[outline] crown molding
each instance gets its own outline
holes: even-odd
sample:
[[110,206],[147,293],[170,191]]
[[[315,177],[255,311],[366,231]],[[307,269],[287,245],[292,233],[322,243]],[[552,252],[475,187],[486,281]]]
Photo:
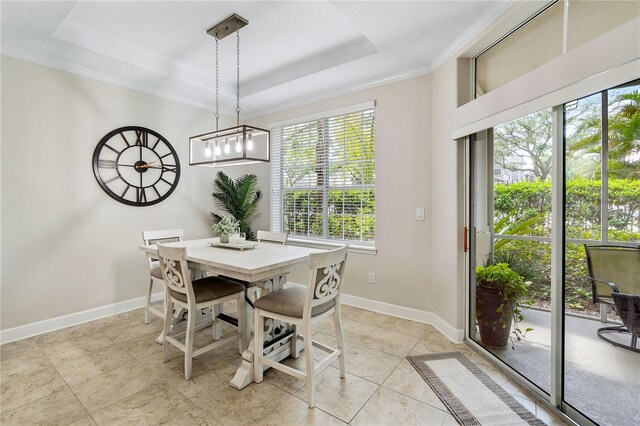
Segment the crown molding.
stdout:
[[[17,59],[51,68],[110,84],[126,88],[147,94],[159,97],[208,111],[215,111],[214,107],[172,93],[154,88],[141,84],[135,83],[97,72],[60,61],[54,60],[15,49],[3,47],[0,50],[0,54]],[[228,112],[222,112],[229,116],[236,115]]]
[[463,48],[477,37],[499,17],[515,4],[519,0],[506,0],[499,2],[491,8],[463,32],[444,52],[431,62],[430,67],[432,71],[436,70],[446,62],[458,54]]

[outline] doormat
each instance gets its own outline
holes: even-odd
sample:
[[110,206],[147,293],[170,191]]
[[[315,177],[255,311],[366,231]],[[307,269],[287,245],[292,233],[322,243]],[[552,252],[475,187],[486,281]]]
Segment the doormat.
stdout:
[[471,425],[529,425],[542,426],[547,425],[528,410],[478,367],[460,352],[449,352],[445,353],[411,356],[407,358],[460,424],[464,426]]

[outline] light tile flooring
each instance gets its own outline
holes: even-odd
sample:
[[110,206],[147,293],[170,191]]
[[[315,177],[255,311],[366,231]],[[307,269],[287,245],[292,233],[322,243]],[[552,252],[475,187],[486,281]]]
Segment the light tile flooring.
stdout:
[[[431,326],[346,306],[342,307],[346,345],[347,378],[342,380],[335,365],[326,367],[316,378],[316,409],[307,409],[305,382],[273,370],[266,371],[264,383],[251,385],[239,392],[228,384],[241,361],[236,344],[230,343],[194,359],[192,381],[184,381],[182,352],[172,349],[170,362],[162,363],[161,346],[153,341],[161,329],[161,320],[155,316],[147,326],[142,322],[143,310],[137,310],[0,347],[1,394],[0,399],[0,422],[3,426],[32,424],[117,425],[131,424],[212,425],[254,424],[261,425],[383,425],[455,425],[455,421],[437,397],[404,357],[409,354],[422,354],[456,350],[464,353],[531,411],[548,424],[562,424],[561,420],[533,401],[527,393],[509,380],[466,346],[453,344]],[[316,325],[314,339],[331,346],[335,345],[333,322],[328,320]],[[203,345],[211,340],[211,328],[196,333],[196,346]],[[287,364],[302,367],[305,359],[302,355],[298,360],[288,359]]]

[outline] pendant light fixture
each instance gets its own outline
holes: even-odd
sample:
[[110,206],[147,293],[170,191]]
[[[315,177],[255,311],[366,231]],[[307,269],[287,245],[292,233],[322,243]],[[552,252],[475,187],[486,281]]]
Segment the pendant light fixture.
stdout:
[[[270,162],[270,131],[240,123],[240,29],[248,24],[249,22],[235,13],[207,31],[208,34],[215,38],[216,105],[216,130],[209,133],[193,136],[189,138],[190,165],[211,167],[227,165],[239,165],[266,162]],[[218,124],[219,120],[219,41],[232,33],[236,34],[237,71],[236,76],[236,126],[219,130]],[[211,146],[215,146],[212,152]]]

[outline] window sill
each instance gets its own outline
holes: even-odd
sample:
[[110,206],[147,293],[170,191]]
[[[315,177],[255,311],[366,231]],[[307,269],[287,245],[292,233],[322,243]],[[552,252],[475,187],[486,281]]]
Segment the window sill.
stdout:
[[[321,240],[315,240],[296,238],[291,238],[291,237],[287,239],[287,244],[306,247],[324,249],[336,248],[348,243],[335,242],[331,241]],[[354,253],[370,255],[377,255],[377,248],[373,246],[366,246],[350,244],[348,250],[350,253]]]

